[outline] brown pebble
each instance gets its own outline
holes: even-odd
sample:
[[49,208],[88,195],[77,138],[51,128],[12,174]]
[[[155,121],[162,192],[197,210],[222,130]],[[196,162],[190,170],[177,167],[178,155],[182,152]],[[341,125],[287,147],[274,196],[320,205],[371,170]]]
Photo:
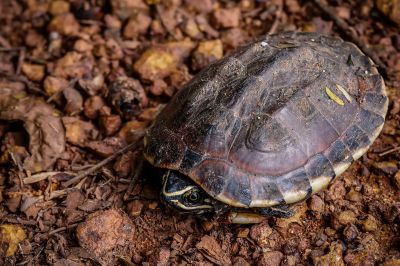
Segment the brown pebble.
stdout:
[[75,117],[63,117],[62,120],[64,127],[66,131],[65,132],[66,139],[68,142],[78,146],[83,145],[88,141],[96,138],[98,134],[98,132],[94,126],[93,123],[87,122]]
[[349,210],[348,210],[341,212],[336,218],[339,223],[343,225],[346,225],[350,223],[355,223],[357,219],[356,214],[353,212]]
[[241,12],[239,8],[227,8],[229,9],[219,8],[221,9],[217,9],[214,13],[214,17],[216,21],[221,27],[225,28],[238,27],[240,22]]
[[44,81],[44,83],[43,85],[47,95],[50,96],[51,96],[63,89],[67,87],[69,84],[67,80],[62,78],[50,76],[47,76]]
[[154,81],[152,86],[150,87],[150,91],[153,95],[158,96],[162,95],[167,88],[168,86],[163,80],[159,79],[158,79]]
[[398,258],[390,258],[386,260],[385,261],[382,265],[383,266],[400,266],[400,259]]
[[45,72],[45,65],[31,64],[23,62],[21,70],[30,80],[35,81],[40,81],[44,78]]
[[242,257],[235,257],[233,260],[233,266],[250,266],[250,264]]
[[192,58],[192,65],[193,69],[198,70],[203,68],[210,64],[212,62],[221,58],[222,58],[223,54],[223,45],[221,39],[216,39],[218,40],[203,41],[199,43],[199,45],[195,51]]
[[257,265],[264,266],[279,266],[283,258],[283,254],[281,252],[277,251],[271,251],[263,253],[257,263]]
[[116,137],[108,137],[110,138],[105,138],[102,140],[95,141],[91,141],[84,143],[84,146],[91,151],[99,156],[103,157],[107,157],[110,156],[125,146],[124,142],[120,139]]
[[150,202],[148,205],[148,208],[152,210],[156,209],[158,205],[158,202],[156,201],[152,201],[154,202]]
[[157,265],[163,266],[164,265],[168,265],[168,261],[170,256],[170,252],[171,253],[169,248],[167,247],[162,247],[159,253],[159,257]]
[[395,174],[398,170],[397,162],[393,161],[385,161],[383,162],[377,162],[373,163],[373,165],[374,167],[379,169],[388,174]]
[[202,221],[201,224],[202,228],[207,232],[211,231],[214,227],[215,223],[214,225],[214,222],[210,221]]
[[67,36],[76,35],[79,31],[80,26],[78,22],[73,15],[74,14],[68,13],[64,13],[66,14],[61,14],[54,17],[50,22],[48,27],[50,32],[51,31],[55,31]]
[[189,36],[194,39],[200,39],[202,36],[202,34],[195,20],[191,18],[188,19],[182,23],[182,30]]
[[297,256],[293,255],[288,255],[290,256],[286,256],[283,260],[281,264],[281,265],[290,266],[295,266],[299,264],[298,262],[299,260]]
[[84,53],[85,52],[89,52],[93,50],[93,44],[88,41],[81,39],[80,39],[76,41],[74,45],[74,49],[75,51]]
[[312,258],[314,265],[318,266],[331,265],[340,266],[344,266],[343,257],[342,258],[343,249],[342,245],[339,241],[331,243],[329,253],[325,255],[321,256],[312,256]]
[[53,15],[54,16],[59,15],[64,13],[68,13],[70,9],[70,5],[68,1],[58,0],[53,0],[50,4],[49,9],[49,13]]
[[201,13],[208,13],[212,11],[213,9],[213,1],[211,0],[201,0],[203,1],[195,0],[185,0],[185,4],[191,9],[193,9],[198,12]]
[[362,194],[359,192],[352,189],[353,190],[351,190],[346,194],[345,198],[350,201],[355,202],[360,202],[362,199]]
[[248,228],[240,228],[237,234],[237,237],[240,238],[246,238],[248,235],[250,231]]
[[121,126],[121,119],[119,115],[110,115],[106,116],[101,116],[100,119],[100,125],[102,129],[106,136],[110,136],[115,134],[119,129]]
[[172,69],[176,68],[178,64],[178,60],[173,53],[164,49],[158,48],[150,48],[144,52],[138,60],[134,63],[133,68],[140,76],[144,80],[148,80],[152,81],[163,78],[167,76],[171,73]]
[[400,171],[397,171],[395,175],[394,176],[394,181],[398,189],[400,189]]
[[196,248],[200,250],[203,254],[203,251],[207,256],[207,258],[211,259],[215,264],[220,265],[230,265],[231,263],[230,259],[221,247],[214,237],[206,235],[201,238],[201,241],[196,244]]
[[349,8],[344,6],[337,6],[339,7],[335,7],[336,15],[337,13],[338,17],[343,18],[341,19],[346,19],[346,20],[350,19],[351,13]]
[[133,201],[129,203],[127,207],[128,211],[128,214],[133,217],[137,217],[140,216],[141,213],[144,205],[143,204],[140,200],[133,200]]
[[378,9],[385,15],[390,19],[399,25],[400,25],[400,1],[394,0],[396,1],[390,0],[377,0],[376,2],[375,0]]
[[354,224],[348,224],[343,231],[343,235],[345,240],[348,242],[350,242],[354,240],[359,234],[359,232],[357,228]]
[[99,111],[105,104],[103,98],[99,96],[92,96],[88,98],[87,98],[85,102],[84,103],[84,113],[87,118],[91,119],[95,119],[98,117]]
[[141,12],[131,17],[128,22],[125,26],[123,30],[123,36],[128,39],[136,38],[138,35],[146,33],[148,29],[151,24],[151,19],[148,15]]
[[268,238],[272,233],[273,231],[266,222],[262,222],[264,223],[257,224],[252,226],[250,230],[250,238],[254,240],[260,247],[264,246],[268,244]]
[[372,215],[368,215],[366,219],[362,222],[362,224],[364,231],[368,232],[372,232],[377,230],[378,228],[378,224],[376,219]]
[[320,213],[322,213],[324,210],[324,205],[325,207],[324,201],[317,195],[315,195],[311,197],[309,204],[310,209],[315,212]]
[[325,200],[329,201],[330,200],[335,201],[333,200],[343,199],[346,193],[346,190],[343,181],[336,181],[331,184],[328,189],[325,193]]

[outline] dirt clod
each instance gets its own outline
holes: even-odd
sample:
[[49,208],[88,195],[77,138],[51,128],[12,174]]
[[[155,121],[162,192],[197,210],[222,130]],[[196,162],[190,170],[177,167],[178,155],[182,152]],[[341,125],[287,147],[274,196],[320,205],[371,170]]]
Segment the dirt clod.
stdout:
[[206,235],[202,237],[200,242],[196,244],[196,246],[208,260],[219,265],[227,265],[231,264],[231,262],[216,240],[213,237]]
[[277,251],[269,251],[262,254],[261,257],[258,262],[258,265],[267,266],[279,266],[283,258],[283,254],[281,252]]
[[325,265],[332,265],[343,266],[345,265],[343,259],[342,255],[343,249],[342,244],[338,242],[334,242],[329,246],[329,251],[326,255],[313,257],[312,260],[313,258],[314,265],[320,266]]
[[132,237],[135,233],[135,229],[130,219],[123,213],[117,210],[112,209],[105,211],[99,211],[89,216],[84,223],[80,224],[77,229],[77,237],[80,245],[97,256],[100,257],[111,251],[119,246],[127,245],[132,239]]

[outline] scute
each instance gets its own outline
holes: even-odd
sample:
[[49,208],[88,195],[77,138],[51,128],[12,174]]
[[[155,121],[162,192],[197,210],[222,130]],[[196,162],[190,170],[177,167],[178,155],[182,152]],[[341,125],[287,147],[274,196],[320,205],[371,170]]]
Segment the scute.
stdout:
[[[157,167],[176,170],[188,176],[214,198],[232,206],[243,207],[265,207],[283,204],[291,204],[304,199],[327,186],[334,177],[340,174],[355,160],[365,153],[382,128],[387,110],[388,102],[383,81],[372,61],[353,44],[338,38],[324,36],[314,33],[283,33],[262,38],[241,48],[231,55],[212,64],[197,75],[175,95],[159,115],[147,133],[144,153],[148,161]],[[347,63],[350,57],[353,64]]]

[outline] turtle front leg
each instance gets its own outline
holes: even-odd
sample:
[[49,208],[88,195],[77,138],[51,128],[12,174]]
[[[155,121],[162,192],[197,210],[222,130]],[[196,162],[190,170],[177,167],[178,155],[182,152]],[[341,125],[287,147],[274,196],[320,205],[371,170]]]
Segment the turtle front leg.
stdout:
[[288,218],[294,215],[294,212],[290,210],[288,206],[286,205],[282,205],[278,206],[263,208],[257,208],[256,211],[262,215],[265,216],[269,217]]

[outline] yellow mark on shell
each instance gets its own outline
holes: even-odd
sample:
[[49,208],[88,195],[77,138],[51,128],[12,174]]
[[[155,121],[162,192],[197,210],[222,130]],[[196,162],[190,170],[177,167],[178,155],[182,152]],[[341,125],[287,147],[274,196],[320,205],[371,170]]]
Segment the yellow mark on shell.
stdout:
[[348,101],[349,102],[351,103],[352,101],[352,99],[348,92],[340,85],[338,84],[336,84],[336,86],[343,94]]
[[328,95],[330,99],[337,103],[339,105],[344,106],[344,103],[342,99],[341,99],[335,94],[334,93],[330,88],[326,87],[325,86],[325,91],[327,95]]

